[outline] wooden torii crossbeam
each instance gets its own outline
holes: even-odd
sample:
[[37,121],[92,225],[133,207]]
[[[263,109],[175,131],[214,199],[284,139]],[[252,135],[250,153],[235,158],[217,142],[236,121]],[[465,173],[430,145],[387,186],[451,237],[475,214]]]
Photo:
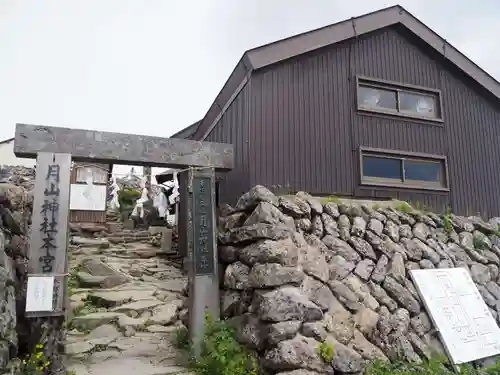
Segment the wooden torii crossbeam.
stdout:
[[28,316],[63,316],[65,312],[63,293],[66,288],[68,223],[70,188],[70,161],[91,161],[110,164],[124,164],[185,169],[180,174],[180,201],[179,229],[181,241],[181,252],[186,255],[190,289],[190,303],[189,307],[191,339],[196,343],[203,333],[205,313],[210,313],[217,317],[219,313],[219,299],[217,267],[217,245],[215,208],[215,171],[227,171],[233,168],[234,160],[233,145],[226,144],[87,130],[23,124],[16,124],[14,151],[17,157],[37,158],[37,168],[32,219],[33,227],[30,242],[30,272],[32,277],[48,276],[54,278],[52,309],[26,311]]

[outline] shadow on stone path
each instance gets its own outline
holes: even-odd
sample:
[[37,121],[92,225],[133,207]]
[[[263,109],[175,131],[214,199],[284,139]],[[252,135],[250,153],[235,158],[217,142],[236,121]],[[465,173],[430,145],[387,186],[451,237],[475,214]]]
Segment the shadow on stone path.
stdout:
[[188,282],[177,265],[162,257],[162,251],[147,243],[137,242],[118,244],[112,244],[106,239],[96,239],[73,237],[70,249],[70,297],[72,313],[69,322],[66,349],[68,371],[74,371],[76,375],[97,375],[132,374],[136,375],[191,374],[187,369],[178,366],[180,354],[173,344],[177,329],[183,326],[179,318],[187,313],[185,291]]

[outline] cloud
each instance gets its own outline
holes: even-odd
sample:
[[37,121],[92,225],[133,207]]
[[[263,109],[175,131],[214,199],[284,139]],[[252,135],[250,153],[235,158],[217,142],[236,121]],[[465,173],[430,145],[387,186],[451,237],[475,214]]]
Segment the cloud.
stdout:
[[[0,139],[12,136],[15,122],[21,122],[167,136],[201,118],[207,110],[244,51],[254,47],[394,4],[380,0],[341,1],[337,0],[254,0],[246,2],[231,0],[190,0],[174,1],[152,0],[2,0],[0,7]],[[500,15],[500,3],[489,0],[478,2],[442,0],[438,2],[409,0],[400,2],[406,8],[494,76],[500,77],[499,56],[495,37],[500,30],[495,21]]]

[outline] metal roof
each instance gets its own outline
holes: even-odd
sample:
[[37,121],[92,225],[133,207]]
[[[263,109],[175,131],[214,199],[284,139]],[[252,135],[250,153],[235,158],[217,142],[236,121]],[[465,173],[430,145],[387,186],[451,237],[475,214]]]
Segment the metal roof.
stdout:
[[500,83],[431,29],[398,4],[390,7],[343,21],[324,27],[287,38],[246,51],[233,71],[203,119],[197,123],[191,125],[176,134],[189,130],[189,136],[197,140],[204,140],[219,120],[234,99],[250,78],[252,71],[260,69],[315,50],[397,24],[401,24],[425,42],[429,47],[436,51],[473,79],[481,86],[500,100]]

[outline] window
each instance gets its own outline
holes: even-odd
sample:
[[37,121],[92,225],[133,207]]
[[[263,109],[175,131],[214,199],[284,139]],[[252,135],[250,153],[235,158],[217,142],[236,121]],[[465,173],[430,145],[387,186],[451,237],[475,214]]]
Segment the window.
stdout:
[[371,151],[367,149],[362,149],[361,154],[361,176],[362,184],[371,185],[390,186],[427,189],[434,190],[442,190],[447,189],[446,166],[444,157],[440,157],[403,155],[388,151],[387,153]]
[[379,112],[409,117],[413,117],[434,120],[441,120],[440,106],[441,106],[439,91],[430,89],[422,89],[409,86],[397,85],[390,83],[380,82],[363,78],[358,78],[358,109],[368,111]]
[[107,171],[98,167],[94,167],[76,166],[76,183],[86,183],[91,180],[95,184],[107,184]]

